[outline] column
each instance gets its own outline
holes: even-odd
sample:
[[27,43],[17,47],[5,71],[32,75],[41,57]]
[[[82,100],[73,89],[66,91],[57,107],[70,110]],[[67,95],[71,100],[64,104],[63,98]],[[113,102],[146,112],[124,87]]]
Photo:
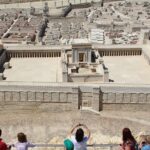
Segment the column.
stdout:
[[128,55],[130,56],[131,55],[131,51],[128,51]]

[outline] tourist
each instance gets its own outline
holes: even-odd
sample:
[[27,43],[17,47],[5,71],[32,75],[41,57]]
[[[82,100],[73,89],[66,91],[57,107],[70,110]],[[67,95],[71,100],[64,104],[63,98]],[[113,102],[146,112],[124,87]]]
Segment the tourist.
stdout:
[[64,145],[66,150],[74,150],[74,145],[70,139],[66,139],[65,141],[64,139]]
[[150,150],[150,146],[146,137],[147,136],[142,136],[142,138],[139,144],[139,150]]
[[19,133],[17,134],[18,142],[16,142],[18,143],[11,145],[17,149],[15,150],[28,150],[28,147],[35,147],[35,145],[28,142],[27,139],[26,135],[23,133]]
[[122,150],[134,150],[138,149],[137,143],[131,132],[129,128],[124,128],[122,132],[122,141],[123,141],[121,145],[120,143],[121,149]]
[[[90,131],[87,127],[87,126],[83,124],[80,124],[76,125],[71,131],[71,136],[72,134],[71,139],[72,143],[73,141],[74,146],[74,150],[86,150],[87,148],[87,141],[89,140],[90,136]],[[86,136],[84,136],[84,129],[86,131],[88,135]],[[75,134],[76,135],[73,135],[74,131],[76,131]]]
[[[7,145],[6,144],[2,139],[1,137],[0,140],[0,150],[7,150]],[[0,138],[2,134],[2,130],[0,128]]]

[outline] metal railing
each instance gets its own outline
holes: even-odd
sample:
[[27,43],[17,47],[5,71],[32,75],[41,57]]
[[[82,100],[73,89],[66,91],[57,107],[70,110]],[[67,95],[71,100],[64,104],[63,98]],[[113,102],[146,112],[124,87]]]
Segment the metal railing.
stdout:
[[[34,144],[37,146],[33,148],[30,148],[30,150],[65,150],[65,148],[63,144]],[[91,145],[87,145],[87,150],[117,150],[119,149],[119,145],[117,144],[93,144]],[[10,149],[13,150],[15,150],[15,148]]]
[[26,2],[22,3],[24,2],[18,3],[20,2],[16,3],[0,3],[0,9],[13,8],[31,8],[29,7],[33,6],[37,8],[44,8],[42,7],[46,4],[44,3],[47,2],[49,7],[51,8],[60,7],[68,6],[70,3],[74,5],[75,4],[79,4],[88,3],[93,1],[94,2],[99,2],[102,0],[52,0],[50,1],[46,0],[40,1],[36,0],[38,1],[28,2]]

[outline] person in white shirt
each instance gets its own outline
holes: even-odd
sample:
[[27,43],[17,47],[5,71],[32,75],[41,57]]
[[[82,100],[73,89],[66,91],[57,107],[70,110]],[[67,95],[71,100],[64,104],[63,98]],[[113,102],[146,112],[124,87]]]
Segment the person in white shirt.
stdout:
[[23,133],[19,133],[17,134],[18,142],[15,144],[10,145],[16,148],[16,150],[28,150],[29,147],[33,147],[37,146],[33,144],[28,142],[25,134]]
[[[88,129],[86,125],[82,124],[80,124],[76,125],[71,131],[71,136],[72,134],[71,139],[71,140],[74,145],[74,150],[87,150],[87,142],[89,139],[91,134],[89,129]],[[87,134],[87,136],[84,136],[84,132],[88,133]],[[75,130],[75,135],[73,135],[73,134]]]

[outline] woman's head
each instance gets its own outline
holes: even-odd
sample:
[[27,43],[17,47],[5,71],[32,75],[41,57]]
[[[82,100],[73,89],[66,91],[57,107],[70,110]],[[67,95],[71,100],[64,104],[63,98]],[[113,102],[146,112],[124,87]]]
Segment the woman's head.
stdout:
[[84,136],[84,132],[82,128],[78,128],[80,129],[77,129],[75,136],[75,137],[78,143],[79,142],[83,141]]
[[130,140],[134,142],[135,142],[135,140],[129,128],[124,128],[122,132],[122,136],[123,142],[127,142],[125,141]]
[[19,142],[22,143],[27,142],[27,139],[25,134],[23,133],[18,133],[17,136]]

